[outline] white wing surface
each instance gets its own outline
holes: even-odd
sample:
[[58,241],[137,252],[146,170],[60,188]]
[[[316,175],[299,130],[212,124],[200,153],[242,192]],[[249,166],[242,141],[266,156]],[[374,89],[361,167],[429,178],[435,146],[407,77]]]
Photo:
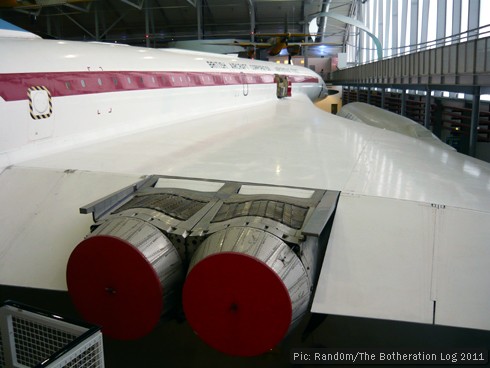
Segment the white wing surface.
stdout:
[[[300,97],[271,101],[242,109],[124,136],[27,161],[5,170],[1,175],[2,201],[14,210],[12,217],[1,222],[1,233],[8,237],[10,246],[2,252],[0,278],[12,284],[64,290],[64,266],[72,249],[87,231],[91,220],[77,213],[79,206],[137,180],[141,175],[156,174],[340,190],[341,195],[312,308],[312,312],[359,316],[490,329],[486,313],[490,306],[490,250],[488,246],[490,211],[490,165],[457,153],[441,149],[409,137],[335,117],[316,108],[306,99]],[[16,204],[19,197],[36,204],[24,208]],[[8,264],[15,264],[23,273],[9,271]],[[38,275],[34,284],[30,283],[29,270]],[[31,243],[37,243],[36,251],[32,251]]]
[[[312,305],[312,312],[440,324],[490,330],[487,313],[490,308],[490,226],[490,164],[427,143],[422,140],[337,117],[319,110],[311,103],[324,87],[318,77],[307,69],[192,52],[153,50],[110,45],[31,40],[2,42],[2,53],[17,62],[1,63],[0,128],[0,284],[66,291],[65,273],[68,256],[87,233],[92,222],[88,216],[78,214],[79,208],[151,174],[341,191],[323,264]],[[276,75],[288,75],[292,97],[276,98]],[[24,56],[32,49],[39,49],[37,64]],[[100,57],[111,51],[114,58]]]

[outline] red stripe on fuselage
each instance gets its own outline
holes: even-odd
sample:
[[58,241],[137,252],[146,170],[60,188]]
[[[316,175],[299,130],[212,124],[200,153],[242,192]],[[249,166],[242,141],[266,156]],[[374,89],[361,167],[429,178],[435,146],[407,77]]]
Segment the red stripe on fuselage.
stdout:
[[[274,74],[261,74],[214,72],[188,72],[170,71],[166,72],[160,71],[156,72],[138,71],[90,71],[85,72],[67,72],[33,73],[0,74],[0,96],[6,101],[27,100],[27,89],[33,86],[46,86],[54,97],[115,92],[172,88],[235,85],[250,84],[274,84]],[[318,83],[318,78],[305,75],[287,75],[292,83]]]

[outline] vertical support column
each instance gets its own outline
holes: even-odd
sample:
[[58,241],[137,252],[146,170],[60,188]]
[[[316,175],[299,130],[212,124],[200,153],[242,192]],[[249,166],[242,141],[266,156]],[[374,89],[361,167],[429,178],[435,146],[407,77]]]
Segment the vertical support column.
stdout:
[[425,109],[424,114],[425,112],[424,119],[424,126],[428,129],[430,129],[431,119],[431,91],[429,88],[426,90],[425,103]]
[[[452,15],[453,13],[452,24],[452,34],[455,35],[460,33],[461,31],[461,26],[462,4],[462,0],[453,0],[453,10]],[[455,43],[460,42],[461,37],[459,35],[457,36],[453,36],[452,41],[452,43]]]
[[385,15],[384,23],[385,21],[384,36],[384,41],[383,45],[384,45],[385,52],[384,56],[390,56],[393,52],[394,51],[389,49],[391,48],[389,41],[390,41],[391,27],[391,6],[392,2],[387,0],[386,4]]
[[[447,6],[446,1],[438,1],[437,4],[437,13],[436,34],[436,39],[442,39],[445,37],[446,21],[446,13]],[[441,46],[445,44],[444,40],[441,40],[436,42],[436,47]]]
[[[422,4],[422,19],[418,21],[421,21],[421,38],[420,42],[422,43],[426,43],[427,42],[428,30],[429,8],[429,0],[424,0]],[[422,47],[426,48],[426,44]]]
[[383,108],[384,109],[386,105],[386,91],[385,87],[382,87],[381,90],[381,108]]
[[98,7],[98,3],[96,2],[92,5],[95,6],[94,10],[94,14],[95,32],[95,37],[96,41],[100,41],[100,31],[99,26]]
[[[357,36],[358,42],[358,47],[356,60],[356,65],[357,65],[361,64],[364,60],[363,55],[364,57],[364,53],[363,49],[365,46],[365,37],[367,37],[366,32],[361,32],[361,30],[360,29],[356,27]],[[358,0],[358,15],[357,13],[358,20],[364,24],[367,24],[364,22],[366,11],[366,4],[362,4],[361,0]]]
[[[363,58],[362,57],[362,62],[366,62],[371,61],[371,52],[368,50],[373,47],[374,47],[373,44],[372,39],[365,33],[367,32],[362,32],[363,36],[363,45],[364,50],[362,50]],[[364,12],[365,16],[365,20],[364,23],[367,27],[371,29],[370,11],[369,6],[370,8],[370,3],[366,2],[363,6],[365,8]]]
[[401,100],[401,114],[402,116],[406,116],[406,97],[407,99],[406,93],[406,89],[404,88],[402,89]]
[[145,3],[145,31],[146,47],[149,48],[150,46],[150,40],[149,33],[150,35],[149,24],[149,11],[150,13],[149,7],[148,0],[146,0]]
[[[51,12],[49,12],[46,17],[47,23],[47,34],[51,36],[52,35],[51,24]],[[44,10],[48,10],[50,8],[47,8]]]
[[417,0],[411,0],[411,4],[410,25],[410,51],[413,52],[417,51],[417,47],[418,41],[417,36],[418,38],[418,21],[419,21],[418,17],[418,13],[419,1]]
[[203,38],[202,16],[202,0],[196,0],[197,21],[197,36],[198,40],[202,40]]
[[[470,2],[469,0],[468,21],[468,29],[475,29],[479,27],[480,9],[480,0],[471,0]],[[468,33],[468,41],[477,39],[479,31],[477,30]]]
[[[325,33],[326,31],[327,17],[325,16],[321,16],[320,19],[319,24],[318,31],[321,35],[320,37],[316,36],[316,42],[324,42]],[[320,12],[324,13],[329,11],[331,0],[323,0],[322,6]]]
[[[308,54],[308,46],[304,46],[303,48],[302,46],[303,51],[304,61],[304,66],[305,68],[309,68],[309,64],[308,59],[309,61]],[[322,77],[323,78],[324,78],[323,74]]]
[[398,51],[400,51],[400,53],[404,53],[406,51],[404,46],[406,46],[406,36],[404,32],[406,32],[407,28],[408,5],[408,0],[403,0],[402,4],[401,21],[401,30],[400,47],[404,47]]
[[345,95],[346,99],[345,97],[345,103],[343,104],[348,104],[350,101],[350,86],[347,86],[347,93]]
[[433,134],[435,134],[442,141],[446,143],[446,139],[443,139],[442,134],[442,124],[443,126],[442,118],[444,106],[443,105],[441,99],[434,98],[435,107],[433,125]]
[[[248,0],[248,6],[250,22],[250,26],[251,42],[255,42],[255,11],[254,4],[252,0]],[[306,23],[305,21],[304,30],[305,35],[308,31],[308,27],[307,22]]]
[[398,1],[393,1],[392,4],[392,29],[391,27],[392,35],[392,41],[391,45],[393,49],[392,54],[397,54],[401,51],[398,48],[398,26],[399,22],[398,5]]
[[357,95],[356,98],[357,102],[360,102],[360,86],[358,83],[356,91]]
[[[157,44],[156,30],[155,25],[155,12],[150,10],[149,14],[150,34],[153,36],[150,38],[151,44],[152,42],[152,47],[156,48]],[[147,8],[152,9],[153,4],[154,0],[147,0]]]
[[371,87],[368,87],[367,90],[367,103],[370,104],[371,104]]
[[383,46],[385,38],[388,38],[388,33],[384,34],[384,28],[383,7],[383,1],[379,1],[378,3],[377,16],[375,14],[375,20],[377,17],[377,29],[378,31],[376,35],[377,35],[380,42]]
[[[369,26],[371,29],[373,34],[379,34],[377,27],[377,20],[376,22],[379,3],[380,0],[376,0],[372,2],[374,3],[373,7],[372,18],[370,21],[370,26]],[[370,60],[376,60],[376,56],[374,44],[371,40],[370,44],[373,45],[370,47],[371,51],[369,51],[370,55],[369,61]]]
[[476,154],[476,148],[478,135],[478,131],[480,110],[480,86],[474,87],[473,92],[472,104],[471,121],[470,129],[469,146],[469,155],[475,158]]

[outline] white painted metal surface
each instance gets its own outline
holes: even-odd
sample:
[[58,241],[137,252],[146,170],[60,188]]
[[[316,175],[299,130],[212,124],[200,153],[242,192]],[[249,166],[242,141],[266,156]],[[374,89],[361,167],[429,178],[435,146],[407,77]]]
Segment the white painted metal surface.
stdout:
[[69,255],[79,241],[83,239],[93,220],[88,216],[79,215],[79,208],[85,204],[117,190],[138,180],[138,176],[113,174],[98,172],[68,171],[13,167],[2,172],[0,176],[0,202],[2,208],[0,212],[0,284],[59,290],[66,290],[65,272]]
[[433,303],[430,297],[432,270],[434,210],[430,205],[415,202],[361,195],[341,194],[334,223],[322,269],[322,275],[318,284],[312,310],[313,312],[400,320],[415,322],[431,323],[433,315],[432,309]]
[[435,315],[437,324],[490,330],[490,319],[484,317],[485,312],[490,310],[489,286],[490,274],[489,262],[490,256],[490,249],[489,245],[490,233],[488,226],[490,222],[490,213],[447,207],[438,210],[435,262],[435,274],[434,278],[433,295],[437,301]]
[[[15,166],[0,173],[0,235],[0,283],[65,290],[64,270],[69,253],[88,230],[92,219],[78,214],[78,208],[135,181],[142,175],[154,174],[338,190],[342,191],[313,306],[316,312],[432,323],[434,301],[436,323],[488,329],[488,301],[490,297],[490,262],[488,242],[490,230],[485,221],[490,215],[490,164],[428,144],[420,140],[337,117],[315,108],[306,96],[309,87],[317,91],[321,86],[313,85],[293,91],[293,97],[277,100],[274,85],[257,85],[245,97],[243,85],[175,89],[171,91],[149,90],[54,98],[53,109],[56,121],[52,138],[32,142],[27,139],[29,118],[25,119],[26,101],[0,102],[0,167],[15,163]],[[12,44],[1,53],[14,62],[0,64],[1,74],[21,71],[86,70],[88,60],[81,51],[89,51],[93,57],[101,50],[114,53],[104,70],[137,67],[144,71],[161,65],[156,55],[165,55],[165,69],[194,70],[200,54],[130,49],[131,58],[123,46],[84,45],[79,48],[73,43],[50,43],[67,49],[64,58],[42,51],[38,58],[54,61],[35,64],[37,69],[29,65],[29,42]],[[96,114],[101,105],[113,108],[112,113]],[[67,168],[80,170],[66,173]]]

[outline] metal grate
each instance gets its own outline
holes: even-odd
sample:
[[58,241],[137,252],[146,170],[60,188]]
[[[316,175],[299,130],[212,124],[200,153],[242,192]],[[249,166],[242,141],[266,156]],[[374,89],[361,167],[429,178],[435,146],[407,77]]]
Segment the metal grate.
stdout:
[[213,223],[225,221],[240,217],[249,216],[260,217],[272,219],[294,229],[301,229],[305,220],[308,208],[290,204],[285,202],[265,200],[257,200],[253,201],[247,201],[231,203],[224,203],[212,221]]
[[163,194],[158,194],[135,197],[115,212],[120,212],[128,209],[137,208],[148,208],[156,210],[176,219],[183,221],[187,220],[204,207],[209,202],[196,200],[178,195],[165,193]]
[[54,368],[72,367],[81,368],[104,368],[103,346],[102,335],[99,328],[81,322],[69,321],[59,316],[34,309],[28,306],[7,300],[0,308],[0,368],[8,367],[23,368],[33,367]]
[[99,367],[103,367],[102,356],[103,358],[103,352],[101,348],[102,345],[94,341],[94,344],[78,352],[78,356],[72,357],[70,361],[62,366],[64,368],[77,368],[82,367],[86,368]]
[[18,317],[12,317],[12,323],[14,332],[15,340],[16,358],[19,363],[30,367],[34,366],[47,359],[54,353],[76,339],[77,336],[31,321]]

